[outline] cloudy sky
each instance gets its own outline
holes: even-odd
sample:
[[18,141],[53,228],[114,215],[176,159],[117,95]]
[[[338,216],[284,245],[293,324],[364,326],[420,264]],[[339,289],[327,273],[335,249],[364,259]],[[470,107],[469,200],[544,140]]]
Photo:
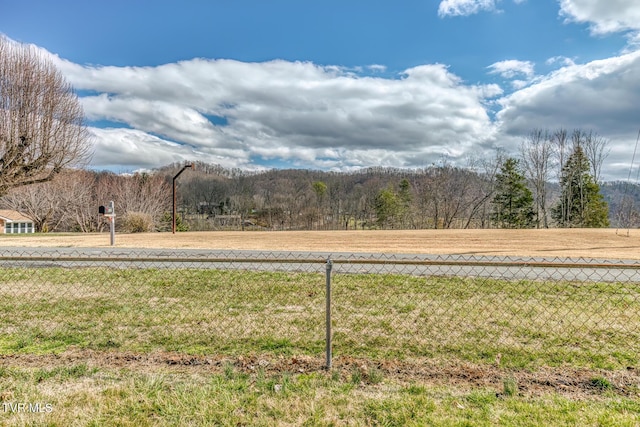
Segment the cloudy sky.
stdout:
[[112,0],[105,2],[74,0],[0,0],[0,33],[13,40],[35,45],[50,53],[81,98],[96,148],[91,167],[124,172],[192,159],[245,169],[290,168],[348,170],[375,165],[416,168],[447,160],[464,166],[469,158],[492,157],[498,147],[515,154],[524,135],[535,128],[590,130],[609,140],[611,150],[603,169],[603,179],[627,179],[640,125],[640,5],[637,0],[325,0],[316,2],[295,0],[153,0]]

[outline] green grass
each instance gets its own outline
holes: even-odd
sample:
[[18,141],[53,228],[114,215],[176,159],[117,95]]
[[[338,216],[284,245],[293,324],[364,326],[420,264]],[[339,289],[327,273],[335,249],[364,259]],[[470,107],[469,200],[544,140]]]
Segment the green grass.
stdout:
[[212,352],[243,353],[254,350],[267,350],[287,352],[316,353],[323,348],[322,334],[323,304],[322,295],[313,289],[319,277],[307,274],[289,275],[192,270],[127,270],[93,269],[66,270],[60,269],[26,270],[0,270],[0,281],[7,296],[0,301],[0,311],[6,314],[0,321],[0,352],[35,353],[63,351],[70,346],[95,349],[115,349],[146,352],[156,350],[178,351],[198,354]]
[[[444,426],[541,425],[570,426],[577,425],[632,426],[640,423],[640,402],[635,398],[601,394],[588,398],[574,399],[552,394],[534,397],[500,396],[492,389],[478,388],[470,390],[460,387],[427,386],[387,379],[375,384],[358,382],[326,372],[296,373],[287,372],[269,373],[262,372],[248,373],[229,367],[223,372],[208,373],[144,372],[121,369],[89,369],[81,365],[63,370],[12,368],[0,370],[0,390],[9,390],[4,395],[5,410],[0,412],[0,423],[7,426],[30,425],[64,426],[73,425],[93,426],[252,425],[260,426],[283,425],[383,425],[396,426],[427,425]],[[41,408],[49,408],[41,413],[12,412],[10,407],[18,402],[39,403]]]
[[[323,353],[325,325],[324,275],[320,273],[281,273],[184,269],[119,269],[105,268],[63,269],[59,268],[25,269],[0,269],[0,285],[4,293],[0,303],[0,353],[40,353],[62,352],[69,348],[147,352],[157,350],[201,354],[213,353],[235,355],[254,351],[281,354],[319,355]],[[629,283],[581,283],[549,282],[359,274],[355,275],[335,275],[333,279],[333,346],[336,354],[385,360],[424,357],[436,358],[449,357],[477,362],[493,362],[498,356],[505,367],[534,367],[541,364],[557,366],[562,364],[611,369],[637,364],[640,338],[640,287]]]
[[[576,283],[356,274],[333,276],[333,351],[337,358],[367,360],[368,366],[346,365],[327,372],[320,369],[282,369],[276,372],[259,366],[247,369],[238,362],[243,356],[260,354],[268,358],[323,358],[325,326],[324,273],[294,273],[227,271],[192,269],[124,269],[106,268],[0,268],[0,356],[19,361],[14,364],[0,364],[0,425],[345,425],[640,425],[638,390],[619,390],[611,379],[632,372],[637,365],[640,328],[640,288],[634,283]],[[140,354],[214,355],[232,360],[209,370],[169,369],[168,365],[121,367],[116,364],[64,363],[49,355],[76,353],[107,358]],[[574,397],[547,390],[533,395],[515,374],[554,367],[585,369],[593,374],[583,382],[590,395]],[[439,363],[496,368],[500,376],[491,387],[469,382],[444,384],[419,373],[420,361],[435,360]],[[50,404],[51,412],[15,413],[11,410],[17,402]],[[393,361],[417,368],[400,376],[378,367]]]
[[528,367],[540,364],[562,365],[566,364],[612,368],[637,364],[637,346],[640,330],[640,292],[635,284],[614,283],[610,284],[495,280],[474,278],[424,278],[408,276],[356,275],[335,276],[333,289],[334,311],[334,344],[340,352],[357,356],[386,358],[427,357],[455,357],[473,361],[493,362],[499,354],[503,366]]

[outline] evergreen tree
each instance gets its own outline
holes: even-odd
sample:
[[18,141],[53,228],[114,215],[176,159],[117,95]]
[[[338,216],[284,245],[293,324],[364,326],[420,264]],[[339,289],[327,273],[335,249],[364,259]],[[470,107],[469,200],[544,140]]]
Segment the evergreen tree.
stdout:
[[559,201],[552,209],[552,217],[560,227],[609,227],[608,212],[608,206],[600,192],[600,188],[591,174],[589,161],[579,143],[574,149],[562,169],[560,180],[561,195]]
[[535,217],[532,192],[525,186],[525,178],[518,168],[519,164],[518,160],[509,157],[503,164],[500,171],[496,176],[496,193],[492,202],[494,210],[493,213],[493,219],[501,228],[530,228],[535,226]]
[[400,181],[399,186],[399,190],[397,193],[391,184],[377,194],[374,201],[377,225],[383,228],[405,228],[411,224],[411,205],[412,199],[410,182],[405,178]]
[[382,190],[376,195],[375,202],[375,208],[378,226],[385,228],[390,225],[392,229],[397,221],[401,208],[397,195],[390,186],[387,188]]

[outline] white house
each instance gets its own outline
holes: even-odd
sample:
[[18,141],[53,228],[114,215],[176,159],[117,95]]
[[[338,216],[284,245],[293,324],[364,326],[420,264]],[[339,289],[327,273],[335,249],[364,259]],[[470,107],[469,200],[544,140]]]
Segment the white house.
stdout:
[[34,233],[34,226],[33,221],[19,212],[11,210],[0,210],[0,234],[29,233]]

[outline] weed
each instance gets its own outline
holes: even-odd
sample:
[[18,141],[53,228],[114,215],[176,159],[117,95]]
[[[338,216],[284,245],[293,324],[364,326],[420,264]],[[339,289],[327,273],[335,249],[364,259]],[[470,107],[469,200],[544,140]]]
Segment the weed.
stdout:
[[379,369],[374,367],[370,368],[367,372],[367,382],[374,385],[379,384],[383,382],[384,378],[383,372]]
[[358,367],[354,367],[351,372],[350,381],[353,385],[360,385],[363,381],[363,375],[362,370]]
[[590,384],[592,387],[602,391],[606,391],[611,390],[613,389],[613,385],[607,378],[603,377],[595,377],[590,380]]
[[235,374],[235,368],[232,362],[226,361],[223,366],[223,370],[225,379],[227,380],[231,380],[234,378]]
[[516,378],[512,376],[509,376],[503,379],[503,395],[508,397],[512,397],[517,395],[519,390],[518,382]]

